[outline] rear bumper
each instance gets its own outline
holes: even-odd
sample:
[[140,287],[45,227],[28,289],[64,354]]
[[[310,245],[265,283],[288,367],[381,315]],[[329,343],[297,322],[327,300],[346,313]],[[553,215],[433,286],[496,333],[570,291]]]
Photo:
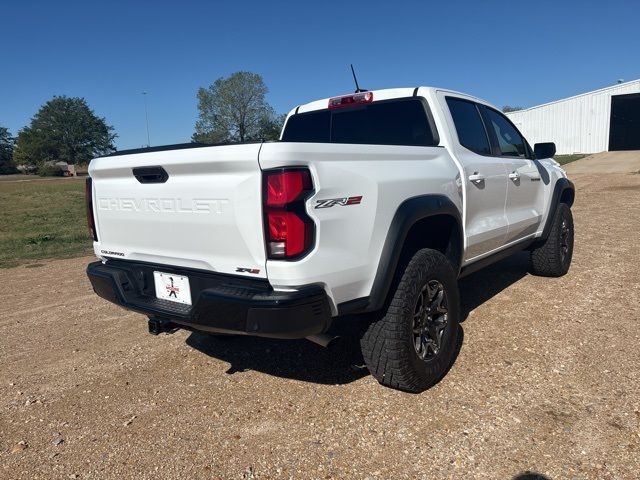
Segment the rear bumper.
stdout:
[[[317,285],[310,285],[286,292],[274,291],[266,280],[257,280],[162,265],[116,260],[111,260],[105,263],[97,262],[88,265],[87,274],[97,295],[122,307],[153,317],[168,320],[175,324],[192,329],[221,333],[244,334],[276,338],[295,339],[323,333],[329,328],[331,321],[329,301],[324,289]],[[185,305],[155,298],[153,271],[160,271],[189,277],[192,295],[192,306]]]

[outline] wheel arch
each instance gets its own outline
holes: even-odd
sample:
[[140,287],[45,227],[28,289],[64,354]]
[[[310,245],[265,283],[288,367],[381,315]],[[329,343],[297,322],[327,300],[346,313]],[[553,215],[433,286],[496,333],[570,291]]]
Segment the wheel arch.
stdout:
[[568,180],[567,182],[572,184],[569,186],[565,186],[562,190],[559,203],[566,203],[570,208],[573,204],[575,199],[575,190],[572,183]]
[[563,203],[568,205],[570,208],[573,204],[575,199],[575,186],[571,181],[564,177],[557,180],[554,186],[549,210],[540,240],[543,241],[547,239],[549,235],[553,221],[554,216],[559,204]]
[[393,287],[397,282],[404,266],[415,252],[422,248],[430,248],[440,251],[449,259],[457,276],[461,267],[463,251],[463,236],[461,214],[453,202],[445,195],[433,194],[409,198],[397,208],[389,228],[379,261],[370,296],[338,305],[339,314],[372,312],[383,308]]

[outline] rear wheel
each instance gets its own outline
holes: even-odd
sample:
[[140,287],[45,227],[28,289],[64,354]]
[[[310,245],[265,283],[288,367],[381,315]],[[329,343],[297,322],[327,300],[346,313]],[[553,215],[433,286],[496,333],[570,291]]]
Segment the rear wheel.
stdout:
[[561,203],[556,210],[549,235],[545,242],[541,245],[531,250],[531,272],[536,275],[551,277],[557,277],[565,275],[568,271],[571,263],[573,250],[574,238],[574,227],[572,213],[567,204]]
[[436,250],[424,249],[417,252],[409,262],[395,291],[391,302],[384,316],[370,324],[361,341],[363,356],[371,373],[381,384],[409,392],[421,392],[433,385],[446,373],[454,357],[459,319],[459,298],[455,272],[446,257]]

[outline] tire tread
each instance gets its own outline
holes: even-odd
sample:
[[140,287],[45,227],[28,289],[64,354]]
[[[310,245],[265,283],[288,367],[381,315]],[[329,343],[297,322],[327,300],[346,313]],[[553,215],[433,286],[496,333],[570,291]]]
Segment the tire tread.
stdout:
[[[560,203],[554,215],[552,226],[548,237],[543,244],[531,250],[531,272],[535,275],[549,277],[559,277],[566,274],[570,265],[573,248],[573,220],[570,208],[567,204]],[[568,220],[571,231],[571,244],[568,259],[563,263],[560,248],[561,226],[564,219]]]
[[[372,375],[381,383],[392,388],[413,392],[420,392],[435,384],[448,369],[454,351],[459,318],[458,296],[455,274],[448,260],[440,252],[429,249],[421,249],[414,255],[407,266],[397,287],[384,317],[371,323],[361,340],[363,357]],[[415,368],[411,355],[415,355],[409,334],[411,328],[409,324],[413,311],[413,302],[416,289],[421,287],[428,275],[436,271],[448,283],[447,295],[450,326],[454,331],[442,348],[440,356],[431,361],[423,371]]]

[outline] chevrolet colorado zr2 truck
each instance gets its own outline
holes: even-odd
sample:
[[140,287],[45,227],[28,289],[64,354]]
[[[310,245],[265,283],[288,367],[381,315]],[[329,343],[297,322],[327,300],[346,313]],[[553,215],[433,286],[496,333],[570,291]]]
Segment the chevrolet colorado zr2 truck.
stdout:
[[511,121],[490,104],[475,97],[443,89],[420,87],[369,91],[321,100],[296,107],[289,113],[278,142],[212,146],[192,144],[120,152],[91,161],[86,189],[87,217],[98,261],[86,268],[95,292],[104,299],[148,316],[151,334],[177,327],[220,334],[239,334],[288,339],[308,338],[319,343],[327,342],[327,329],[346,315],[364,314],[370,322],[361,339],[362,354],[372,375],[383,385],[417,393],[431,386],[445,374],[455,355],[460,309],[457,279],[519,250],[529,250],[533,274],[556,277],[567,273],[572,257],[574,233],[571,209],[575,189],[553,157],[554,143],[537,143],[533,149]]

